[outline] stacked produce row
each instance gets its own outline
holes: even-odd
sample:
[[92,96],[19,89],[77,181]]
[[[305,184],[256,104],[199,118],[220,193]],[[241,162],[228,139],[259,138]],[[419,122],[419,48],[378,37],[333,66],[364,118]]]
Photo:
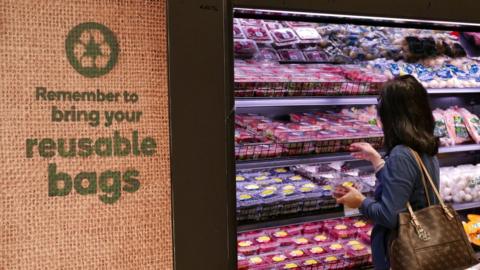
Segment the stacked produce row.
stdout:
[[[237,159],[252,159],[325,153],[348,151],[348,146],[352,143],[360,141],[370,142],[376,148],[381,147],[383,142],[383,134],[378,121],[375,107],[353,108],[336,111],[331,111],[307,113],[291,113],[289,117],[290,121],[280,121],[271,119],[265,116],[254,114],[236,114],[236,121],[237,126],[235,136],[236,145],[235,150]],[[435,120],[435,135],[439,137],[443,146],[449,146],[467,143],[480,143],[480,118],[464,108],[452,107],[445,110],[435,109],[433,113]]]
[[275,269],[326,269],[330,270],[351,269],[364,265],[370,264],[371,258],[371,252],[369,245],[372,226],[363,220],[357,219],[345,218],[334,220],[328,220],[317,222],[246,232],[238,235],[238,268],[243,270],[252,269],[258,270]]
[[383,133],[376,119],[376,111],[374,107],[359,109],[355,108],[338,111],[331,111],[308,113],[291,113],[288,121],[280,121],[271,119],[261,115],[253,114],[237,114],[235,120],[237,127],[235,137],[236,146],[235,151],[237,159],[253,159],[301,155],[319,153],[329,153],[347,151],[350,144],[355,142],[364,141],[370,142],[375,147],[381,147],[383,142]]
[[355,186],[367,195],[373,192],[375,177],[371,171],[352,168],[342,162],[328,164],[312,165],[300,165],[289,168],[277,168],[265,170],[238,171],[236,176],[237,196],[237,221],[256,220],[268,220],[282,215],[306,213],[313,211],[326,210],[338,207],[332,193],[335,186]]

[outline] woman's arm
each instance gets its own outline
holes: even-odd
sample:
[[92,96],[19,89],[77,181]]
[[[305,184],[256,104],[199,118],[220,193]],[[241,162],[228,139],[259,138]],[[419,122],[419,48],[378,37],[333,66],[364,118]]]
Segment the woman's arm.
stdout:
[[385,165],[377,174],[377,178],[382,184],[382,193],[380,202],[368,197],[361,203],[360,211],[363,215],[372,220],[377,224],[392,229],[396,228],[398,224],[398,215],[402,210],[406,208],[406,204],[411,196],[414,186],[416,176],[415,165],[409,157],[405,156],[391,156],[387,161]]

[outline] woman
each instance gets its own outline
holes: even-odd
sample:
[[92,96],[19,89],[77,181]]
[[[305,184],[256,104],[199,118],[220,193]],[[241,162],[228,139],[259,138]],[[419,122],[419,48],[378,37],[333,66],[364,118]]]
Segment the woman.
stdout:
[[[353,188],[348,188],[348,192],[336,201],[352,208],[358,208],[363,215],[375,223],[371,236],[373,261],[376,270],[389,269],[388,244],[390,235],[398,226],[398,214],[405,210],[407,201],[410,202],[415,211],[428,206],[421,177],[421,171],[409,149],[413,149],[420,155],[435,183],[438,187],[439,175],[439,164],[435,156],[438,152],[439,141],[434,135],[434,121],[426,90],[414,77],[406,74],[386,83],[379,97],[378,112],[384,133],[385,145],[387,152],[385,161],[369,143],[356,143],[351,145],[352,156],[356,158],[370,161],[375,169],[377,180],[377,185],[374,198],[366,198],[357,190]],[[434,202],[434,194],[429,190],[429,196]]]

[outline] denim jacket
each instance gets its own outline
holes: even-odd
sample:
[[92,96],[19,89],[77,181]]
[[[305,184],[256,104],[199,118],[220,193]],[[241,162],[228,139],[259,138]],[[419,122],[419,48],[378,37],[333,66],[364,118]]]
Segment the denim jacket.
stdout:
[[[377,186],[375,192],[375,198],[366,198],[360,208],[360,212],[366,217],[374,222],[374,226],[371,237],[372,247],[373,263],[376,270],[385,270],[389,269],[388,248],[390,233],[398,228],[398,214],[406,210],[406,203],[409,201],[414,211],[426,207],[427,203],[421,177],[422,177],[421,171],[410,151],[408,147],[401,145],[394,147],[386,159],[384,167],[376,173],[377,181]],[[436,157],[425,154],[420,155],[432,179],[437,187],[439,182],[439,164]],[[433,204],[437,202],[432,190],[428,188],[430,198]]]

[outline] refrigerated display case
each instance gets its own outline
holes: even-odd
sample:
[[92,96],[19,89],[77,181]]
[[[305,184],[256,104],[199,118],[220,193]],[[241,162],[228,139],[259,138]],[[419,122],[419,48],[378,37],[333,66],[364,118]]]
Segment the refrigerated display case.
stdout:
[[463,214],[480,210],[480,62],[476,55],[476,32],[480,30],[477,25],[434,21],[409,20],[317,13],[245,8],[233,8],[233,36],[235,117],[236,213],[238,236],[238,269],[355,269],[368,268],[372,262],[368,236],[372,226],[356,212],[337,205],[332,194],[333,186],[340,185],[355,186],[368,196],[376,189],[373,168],[365,162],[353,160],[348,151],[349,144],[356,142],[368,142],[382,153],[383,135],[376,111],[377,97],[383,83],[396,76],[408,74],[416,77],[428,91],[436,122],[435,132],[442,144],[438,156],[442,167],[440,185],[442,196]]
[[[337,113],[346,108],[356,107],[361,109],[376,104],[375,92],[382,76],[372,76],[371,82],[354,72],[339,77],[330,69],[329,75],[312,78],[310,71],[303,72],[286,88],[284,79],[296,69],[282,68],[282,73],[262,81],[252,81],[246,76],[235,76],[234,39],[239,39],[237,56],[245,58],[257,52],[265,59],[279,62],[276,66],[305,65],[302,61],[311,61],[311,64],[337,66],[341,63],[322,63],[329,61],[327,52],[335,54],[335,50],[309,50],[304,47],[299,49],[269,47],[264,44],[270,40],[280,45],[319,39],[317,34],[298,25],[284,25],[283,22],[306,22],[316,24],[356,25],[418,29],[431,29],[450,32],[479,32],[478,2],[464,0],[450,1],[406,0],[399,4],[390,1],[370,0],[360,1],[312,0],[212,0],[204,1],[191,0],[187,1],[168,1],[169,84],[173,231],[175,269],[235,269],[249,266],[248,256],[260,256],[261,262],[258,268],[269,266],[264,261],[286,262],[284,266],[295,268],[313,254],[322,254],[324,241],[332,241],[329,232],[315,234],[306,240],[321,247],[305,251],[306,256],[288,261],[291,255],[272,250],[277,243],[263,245],[272,255],[265,258],[258,254],[260,247],[255,241],[244,243],[251,254],[238,256],[237,250],[241,236],[267,233],[282,246],[288,246],[292,234],[301,236],[342,221],[347,215],[359,222],[355,212],[338,207],[318,208],[329,204],[309,198],[306,205],[290,200],[289,212],[275,205],[273,191],[266,190],[268,212],[257,212],[261,209],[253,203],[241,221],[237,221],[237,208],[236,175],[248,171],[271,171],[277,168],[285,168],[319,186],[324,185],[314,181],[323,178],[309,176],[313,167],[323,171],[333,163],[335,168],[342,162],[368,175],[368,164],[351,160],[348,152],[326,151],[318,145],[330,139],[291,142],[279,140],[241,128],[235,143],[235,113],[262,115],[273,121],[288,122],[291,113],[298,114],[329,111]],[[446,81],[427,86],[434,108],[447,109],[452,106],[464,107],[478,116],[478,89],[475,82],[457,86]],[[444,146],[439,156],[443,167],[448,167],[478,163],[480,146],[471,142]],[[464,195],[454,207],[463,213],[479,213],[478,203]],[[249,33],[245,34],[242,24],[234,23],[234,19],[272,20],[277,22],[267,22],[256,38],[257,25],[248,25]],[[319,256],[307,262],[315,269],[334,266],[337,258]],[[476,183],[474,178],[459,186],[467,196],[469,185]],[[359,242],[368,241],[369,235],[367,231],[357,236]],[[272,74],[255,68],[249,70],[259,76]],[[455,169],[449,168],[446,173],[458,178]],[[465,51],[477,54],[476,50],[465,46]],[[375,61],[375,57],[365,55],[367,62]],[[269,71],[279,70],[272,64]],[[459,190],[450,183],[447,188]],[[471,42],[475,35],[465,38]],[[360,54],[353,49],[352,56]],[[317,31],[322,41],[323,33]],[[419,58],[414,54],[409,59]]]

